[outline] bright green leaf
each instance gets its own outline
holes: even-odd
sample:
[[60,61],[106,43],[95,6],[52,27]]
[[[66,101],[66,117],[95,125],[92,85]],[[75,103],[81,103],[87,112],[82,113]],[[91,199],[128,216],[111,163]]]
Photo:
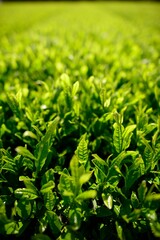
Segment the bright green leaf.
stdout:
[[123,231],[123,229],[121,225],[116,221],[116,228],[118,237],[120,240],[124,240]]
[[45,184],[41,187],[40,192],[43,194],[48,192],[55,187],[55,183],[54,182],[50,180],[49,182]]
[[47,209],[48,210],[52,211],[55,205],[56,201],[56,199],[54,194],[51,189],[50,191],[49,189],[49,191],[43,194],[44,202],[45,206]]
[[80,165],[81,164],[86,164],[88,160],[88,142],[86,140],[86,134],[84,134],[81,138],[81,139],[78,145],[76,152],[75,152],[78,157]]
[[115,148],[118,154],[119,153],[122,151],[123,138],[122,135],[124,128],[122,124],[114,123],[113,127],[114,127],[113,139],[113,143]]
[[131,139],[133,132],[136,127],[136,125],[130,125],[126,127],[123,132],[122,136],[123,140],[122,147],[123,150],[127,149],[130,145]]
[[79,82],[77,80],[73,85],[72,91],[72,95],[73,97],[77,94],[79,87]]
[[145,199],[147,201],[160,201],[160,193],[154,193],[147,195]]
[[145,201],[144,200],[148,189],[147,188],[146,182],[147,181],[143,180],[138,189],[138,197],[141,202]]
[[82,185],[87,182],[88,182],[91,177],[91,176],[93,172],[86,172],[88,173],[83,173],[85,174],[81,175],[79,180],[80,184],[81,185]]
[[102,193],[102,198],[105,205],[108,209],[112,209],[113,205],[113,199],[112,195],[108,193],[109,194]]
[[16,148],[16,150],[18,153],[19,154],[23,156],[24,157],[26,157],[33,160],[37,160],[36,159],[32,153],[27,149],[24,147],[20,146]]
[[29,198],[31,200],[35,199],[39,197],[38,195],[34,190],[25,188],[19,188],[15,190],[16,197],[17,196],[24,196],[25,198]]
[[29,131],[25,131],[23,134],[23,137],[29,137],[33,139],[36,139],[37,141],[37,137],[33,132]]
[[95,198],[97,194],[96,190],[88,190],[84,192],[79,194],[76,198],[78,200],[83,200],[93,198]]
[[94,158],[92,161],[93,163],[96,167],[103,175],[105,178],[107,175],[107,171],[108,171],[106,162],[102,159],[96,154],[92,154],[92,155]]

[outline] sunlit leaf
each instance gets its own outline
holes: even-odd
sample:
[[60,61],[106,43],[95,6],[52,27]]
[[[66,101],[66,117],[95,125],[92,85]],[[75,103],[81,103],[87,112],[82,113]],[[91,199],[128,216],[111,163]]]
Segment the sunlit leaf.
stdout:
[[122,124],[114,123],[113,127],[114,127],[113,139],[113,143],[118,154],[119,153],[122,151],[123,138],[122,136],[124,128]]
[[150,225],[153,235],[158,238],[160,237],[160,224],[157,220],[156,222],[152,221],[154,222],[150,222]]
[[123,137],[122,135],[123,139],[122,148],[123,150],[127,149],[130,145],[131,139],[133,132],[136,127],[136,125],[130,125],[126,127],[123,132]]
[[82,164],[86,164],[88,160],[88,146],[87,148],[88,144],[86,138],[86,134],[84,134],[81,138],[80,142],[77,148],[76,152],[75,152],[79,159],[79,162]]
[[36,192],[32,189],[23,188],[19,188],[15,190],[16,197],[17,196],[22,196],[23,194],[24,197],[32,200],[38,198],[39,197],[37,193],[38,192]]
[[78,169],[79,164],[78,159],[76,155],[74,155],[71,160],[70,162],[71,174],[73,178],[74,184],[75,194],[77,194],[79,190],[79,176],[80,178],[79,173],[79,167]]
[[50,191],[45,192],[43,196],[44,200],[45,207],[48,208],[46,209],[52,211],[56,202],[56,199],[54,193],[53,194],[52,190],[48,190]]
[[102,198],[105,205],[108,209],[112,209],[113,205],[113,198],[111,194],[108,194],[102,193]]
[[16,151],[21,155],[24,157],[26,157],[30,159],[35,160],[36,159],[32,153],[27,149],[24,147],[20,146],[16,148]]
[[5,230],[7,235],[18,233],[17,228],[17,226],[16,222],[12,221],[12,222],[5,224]]
[[95,154],[91,155],[95,158],[92,160],[93,163],[97,168],[103,175],[105,178],[107,176],[107,172],[108,168],[107,170],[107,165],[105,161],[98,156],[97,154]]
[[87,182],[88,182],[92,175],[92,172],[89,172],[82,174],[80,177],[79,181],[81,185],[82,185]]
[[147,181],[143,180],[140,185],[138,189],[138,197],[141,202],[143,202],[145,198],[148,188],[147,187],[146,182]]
[[37,140],[37,136],[32,132],[30,131],[26,131],[23,133],[23,137],[30,137]]
[[88,190],[84,192],[79,194],[76,199],[79,200],[83,200],[93,198],[95,198],[97,194],[98,193],[94,190]]
[[123,233],[123,229],[121,225],[116,221],[116,226],[117,234],[120,240],[123,240],[124,238]]
[[77,93],[79,88],[79,82],[78,81],[74,83],[73,86],[72,90],[72,94],[73,98]]
[[145,200],[148,201],[159,201],[160,199],[160,193],[155,194],[157,193],[152,193],[154,194],[150,194],[146,196]]
[[50,181],[45,184],[41,187],[40,192],[43,194],[48,192],[55,187],[55,183],[54,182],[50,180]]

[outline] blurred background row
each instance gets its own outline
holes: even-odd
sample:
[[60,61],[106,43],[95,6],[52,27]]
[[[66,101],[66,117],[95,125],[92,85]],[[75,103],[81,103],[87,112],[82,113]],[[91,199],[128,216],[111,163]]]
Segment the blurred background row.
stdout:
[[[51,1],[49,2],[53,1],[57,2],[66,1],[78,2],[79,1],[86,1],[84,0],[15,0],[15,1],[13,0],[0,0],[0,2],[18,2],[16,1],[22,2],[37,2],[35,1],[40,2],[44,2]],[[160,0],[134,0],[134,1],[139,2],[143,1],[148,2],[159,2]],[[128,2],[131,1],[133,2],[133,0],[119,0],[117,1],[124,1]],[[118,0],[103,0],[104,1],[108,1],[113,2],[113,1],[115,2]],[[86,0],[91,2],[94,1],[102,1],[102,0]]]

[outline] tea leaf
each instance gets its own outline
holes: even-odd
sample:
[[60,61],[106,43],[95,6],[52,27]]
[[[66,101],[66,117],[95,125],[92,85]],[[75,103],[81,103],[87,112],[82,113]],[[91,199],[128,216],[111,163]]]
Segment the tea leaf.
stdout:
[[36,159],[32,153],[27,149],[24,147],[19,146],[19,147],[16,148],[16,151],[21,155],[24,157],[26,157],[33,160],[37,160]]
[[125,183],[126,189],[129,189],[134,183],[138,178],[144,174],[144,163],[142,158],[140,157],[139,157],[135,159],[133,164],[129,167],[126,175]]
[[78,200],[83,200],[93,198],[95,198],[97,194],[98,193],[94,190],[86,190],[88,191],[84,191],[84,192],[79,194],[76,198]]
[[79,159],[79,163],[82,164],[86,164],[88,160],[88,150],[87,146],[88,144],[86,140],[85,141],[86,137],[86,134],[84,134],[81,138],[81,139],[76,151],[75,152]]
[[77,93],[79,88],[79,82],[78,81],[74,83],[73,86],[72,90],[72,94],[73,98]]
[[131,197],[131,201],[132,205],[134,208],[138,208],[139,204],[139,201],[135,192],[132,191]]
[[45,163],[49,152],[52,144],[54,134],[58,124],[59,120],[58,116],[57,118],[55,118],[49,126],[47,130],[45,135],[43,136],[41,140],[37,145],[35,151],[36,163],[35,161],[36,170],[37,174],[42,169]]
[[94,158],[92,161],[95,166],[96,166],[99,171],[100,169],[100,171],[103,175],[105,178],[107,176],[107,172],[108,168],[107,170],[107,165],[105,161],[102,159],[96,154],[92,154],[92,155]]
[[143,180],[138,189],[138,197],[141,202],[145,201],[144,200],[148,189],[147,190],[146,182],[147,181]]
[[58,186],[58,190],[59,188],[60,193],[62,196],[65,202],[65,204],[69,204],[72,200],[73,195],[74,196],[72,183],[73,179],[72,178],[69,174],[67,170],[67,169],[64,168],[63,172],[61,173],[60,180]]
[[127,149],[130,145],[131,139],[133,132],[136,127],[136,125],[132,125],[128,126],[124,129],[122,139],[123,137],[123,141],[122,148],[123,150]]
[[22,195],[26,198],[31,199],[29,200],[33,200],[39,197],[36,191],[32,189],[23,188],[19,188],[15,190],[15,194],[18,196],[22,196]]
[[30,215],[32,211],[32,209],[30,201],[28,199],[20,198],[18,201],[18,203],[16,207],[16,211],[18,215],[24,219],[27,219]]
[[8,233],[8,235],[17,233],[16,229],[17,227],[16,222],[13,222],[12,220],[12,222],[5,224],[5,230],[7,235]]
[[113,139],[113,143],[118,154],[119,153],[122,151],[123,138],[122,135],[124,128],[122,124],[114,123],[113,127],[114,127]]
[[23,133],[23,137],[30,137],[37,140],[37,136],[32,132],[30,131],[26,131]]
[[102,198],[105,205],[108,209],[112,209],[113,205],[113,198],[111,194],[108,194],[102,193]]
[[48,190],[50,191],[45,192],[43,196],[44,200],[45,207],[48,208],[46,209],[52,211],[55,205],[56,201],[56,199],[54,193],[53,194],[52,190]]
[[117,234],[120,240],[123,240],[124,238],[123,233],[123,229],[121,225],[116,221],[116,226]]
[[87,182],[88,182],[91,177],[93,172],[87,172],[83,174],[82,174],[79,179],[80,184],[82,185]]
[[77,210],[79,209],[73,209],[75,210],[70,210],[69,214],[69,218],[71,227],[74,231],[76,231],[80,228],[81,222],[81,213]]
[[47,211],[47,218],[51,229],[54,235],[57,236],[60,232],[61,231],[62,225],[57,215],[57,214],[52,211]]
[[24,180],[24,183],[27,189],[33,190],[37,195],[38,191],[34,184],[28,180]]
[[43,185],[47,183],[51,180],[52,181],[54,181],[55,177],[54,176],[55,171],[51,168],[50,169],[46,171],[42,178],[41,185]]
[[50,180],[50,181],[45,184],[41,187],[40,192],[43,194],[48,192],[55,187],[55,183],[54,182]]
[[78,164],[79,166],[78,159],[76,156],[77,155],[74,155],[71,160],[70,162],[71,174],[73,178],[74,184],[75,194],[77,194],[79,190],[79,176],[80,178],[79,174],[79,171]]
[[2,170],[5,170],[11,172],[15,174],[16,172],[16,170],[14,166],[12,165],[14,164],[7,163],[3,165]]
[[8,102],[9,106],[15,115],[19,118],[21,117],[21,113],[19,103],[15,95],[13,94],[8,94],[7,97]]
[[156,222],[151,222],[150,225],[152,232],[153,232],[154,236],[159,238],[160,236],[160,224],[157,220]]
[[159,201],[160,199],[160,193],[155,194],[157,193],[152,193],[154,194],[150,194],[146,196],[145,201]]
[[153,156],[154,155],[153,151],[150,147],[146,146],[144,152],[144,163],[146,167],[147,171],[148,170],[152,168]]

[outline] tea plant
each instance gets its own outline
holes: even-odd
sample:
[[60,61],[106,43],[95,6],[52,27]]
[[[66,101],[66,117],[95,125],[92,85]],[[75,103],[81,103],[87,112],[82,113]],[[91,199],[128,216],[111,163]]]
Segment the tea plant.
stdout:
[[[1,4],[0,9],[1,18],[0,41],[0,239],[29,239],[34,240],[47,239],[67,240],[78,239],[87,240],[102,239],[158,239],[160,235],[160,169],[159,165],[160,157],[160,68],[159,53],[160,47],[159,32],[160,28],[158,3],[139,3],[138,9],[134,3],[67,3],[27,4],[23,5],[17,4]],[[8,17],[14,11],[13,18]]]

